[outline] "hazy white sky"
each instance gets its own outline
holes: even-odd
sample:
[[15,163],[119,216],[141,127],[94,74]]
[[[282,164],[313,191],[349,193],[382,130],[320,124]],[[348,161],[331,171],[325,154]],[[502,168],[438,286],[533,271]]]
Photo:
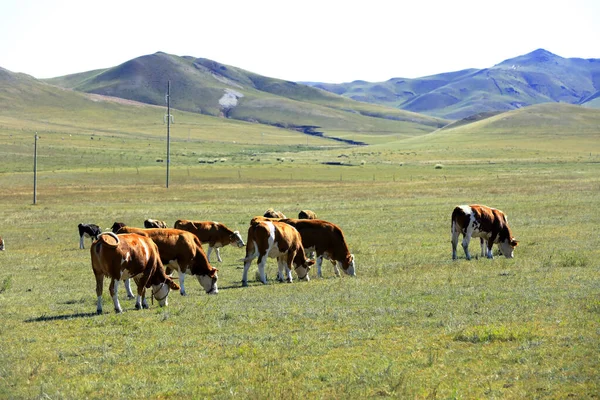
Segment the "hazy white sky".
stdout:
[[159,51],[181,56],[203,57],[268,76],[294,81],[347,82],[359,79],[375,82],[397,77],[412,78],[470,68],[484,68],[541,47],[563,57],[600,58],[600,0],[393,0],[341,1],[319,0],[217,0],[207,1],[101,0],[1,0],[0,5],[0,67],[16,72],[23,72],[40,79],[115,66],[134,58]]

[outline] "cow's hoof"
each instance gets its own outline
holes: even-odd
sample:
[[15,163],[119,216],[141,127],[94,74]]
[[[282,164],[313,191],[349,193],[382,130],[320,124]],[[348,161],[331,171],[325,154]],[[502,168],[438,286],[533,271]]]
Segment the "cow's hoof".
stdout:
[[101,309],[97,309],[97,315],[101,315],[103,312],[103,310]]
[[143,303],[142,308],[147,309],[149,309],[149,307],[147,303]]
[[122,309],[115,309],[115,313],[120,314],[123,312]]
[[247,281],[242,281],[242,287],[248,287],[248,285]]
[[142,309],[142,305],[139,303],[137,303],[136,302],[135,307],[137,310],[141,310]]
[[187,296],[187,293],[185,292],[180,292],[180,295],[183,296]]
[[127,295],[127,299],[130,300],[134,299],[136,297],[133,295]]

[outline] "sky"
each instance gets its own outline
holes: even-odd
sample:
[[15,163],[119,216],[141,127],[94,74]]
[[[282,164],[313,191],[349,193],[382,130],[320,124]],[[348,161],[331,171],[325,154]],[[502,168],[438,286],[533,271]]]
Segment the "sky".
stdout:
[[394,78],[414,78],[471,68],[487,68],[508,59],[542,48],[562,57],[600,58],[600,0],[388,0],[318,0],[199,0],[194,1],[114,0],[93,1],[81,0],[1,0],[0,5],[0,67],[42,79],[116,66],[134,58],[160,51],[175,55],[206,58],[269,77],[295,81],[338,83],[360,80],[379,82]]

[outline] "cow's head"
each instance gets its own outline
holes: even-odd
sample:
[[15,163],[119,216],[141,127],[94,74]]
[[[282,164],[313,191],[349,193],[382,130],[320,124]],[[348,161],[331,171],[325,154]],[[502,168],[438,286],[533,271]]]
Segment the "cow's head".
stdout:
[[342,262],[342,268],[344,272],[348,275],[352,276],[356,276],[355,267],[355,262],[354,255],[352,254],[348,254],[344,260]]
[[125,223],[120,222],[116,222],[112,225],[111,230],[114,233],[118,233],[118,232],[122,227],[126,226]]
[[[308,274],[310,270],[312,265],[314,265],[315,261],[315,260],[305,258],[303,263],[297,263],[299,264],[294,263],[295,267],[295,269],[298,279],[302,280],[306,280],[309,281],[310,279]],[[303,250],[302,253],[303,255]]]
[[234,231],[229,237],[230,243],[233,244],[237,245],[238,248],[244,247],[245,245],[244,241],[239,232],[240,231]]
[[152,284],[152,295],[157,301],[161,307],[168,305],[168,296],[171,290],[179,290],[180,288],[170,277],[166,277],[168,278],[163,282],[158,284]]
[[218,294],[218,287],[217,282],[218,280],[217,269],[213,268],[209,274],[197,275],[197,278],[201,286],[203,287],[207,294]]
[[5,249],[5,244],[3,239],[2,238],[1,236],[0,238],[0,251],[4,251]]
[[499,247],[502,254],[507,258],[513,258],[514,256],[514,248],[518,245],[518,241],[514,238],[508,239],[508,238],[498,243]]

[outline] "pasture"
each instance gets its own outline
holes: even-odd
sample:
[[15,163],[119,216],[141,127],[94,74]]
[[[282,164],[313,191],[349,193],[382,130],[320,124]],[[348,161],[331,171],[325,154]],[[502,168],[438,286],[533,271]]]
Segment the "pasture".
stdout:
[[[210,164],[185,163],[180,156],[172,167],[170,189],[165,188],[165,168],[153,159],[137,166],[129,142],[103,144],[103,151],[87,153],[95,162],[64,165],[70,150],[56,134],[40,165],[37,205],[32,205],[32,175],[27,168],[29,155],[11,160],[20,172],[6,168],[0,175],[0,235],[6,240],[6,251],[0,253],[0,397],[5,398],[435,398],[590,398],[600,393],[598,346],[600,342],[600,197],[599,144],[579,152],[546,142],[540,151],[505,152],[504,144],[467,148],[415,138],[403,144],[352,149],[309,149],[293,143],[282,154],[256,140],[252,149],[212,144],[227,161]],[[88,238],[82,251],[78,247],[77,223],[94,222],[107,229],[116,220],[140,227],[145,218],[163,219],[172,225],[179,218],[217,220],[245,235],[250,219],[272,206],[292,217],[305,207],[341,227],[356,258],[357,278],[335,277],[331,265],[324,261],[324,277],[287,284],[275,282],[276,261],[267,261],[269,286],[254,282],[255,261],[250,271],[250,287],[241,288],[243,248],[223,247],[223,263],[212,262],[219,270],[219,295],[207,296],[194,279],[187,282],[188,297],[171,292],[168,307],[137,311],[119,288],[123,314],[115,315],[105,282],[103,315],[96,315],[95,281],[91,269]],[[480,203],[503,209],[519,242],[514,259],[495,258],[466,261],[460,248],[459,261],[451,261],[450,215],[455,204]],[[320,165],[320,161],[348,160],[346,166]],[[15,146],[14,140],[2,135],[1,144]],[[471,253],[478,254],[478,240],[471,241]],[[202,149],[207,143],[186,144]],[[149,148],[164,144],[157,140]]]

